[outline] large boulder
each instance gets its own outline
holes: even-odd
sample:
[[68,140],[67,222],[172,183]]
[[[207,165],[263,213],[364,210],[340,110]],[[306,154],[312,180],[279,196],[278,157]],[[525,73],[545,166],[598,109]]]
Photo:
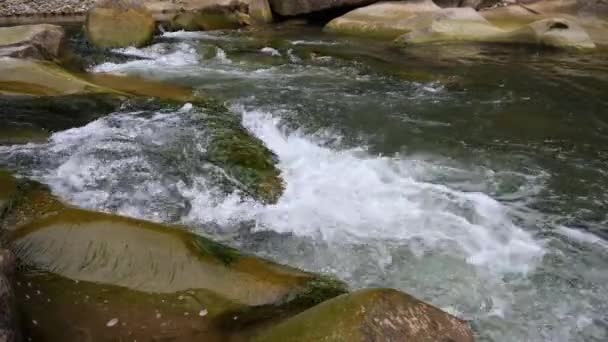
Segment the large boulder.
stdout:
[[301,313],[263,332],[253,340],[257,342],[289,342],[322,341],[330,342],[405,341],[428,342],[444,341],[461,342],[470,342],[474,340],[472,331],[467,323],[437,308],[416,299],[404,293],[395,290],[385,289],[368,289],[334,298]]
[[27,25],[8,27],[0,27],[0,57],[36,58],[37,59],[57,59],[60,55],[64,40],[65,35],[64,31],[60,26],[44,24],[38,25]]
[[169,28],[173,30],[185,30],[189,31],[202,30],[232,29],[247,25],[264,24],[272,22],[273,18],[271,10],[267,0],[212,0],[203,2],[197,1],[186,1],[182,6],[181,11],[174,16],[170,21]]
[[89,82],[66,71],[53,63],[41,61],[29,60],[6,57],[0,57],[0,94],[43,95],[60,95],[102,93],[118,93],[107,88],[101,87]]
[[81,341],[102,341],[123,339],[189,341],[195,340],[220,341],[247,334],[257,325],[279,320],[346,292],[345,284],[330,278],[305,272],[248,255],[180,228],[102,213],[98,213],[65,206],[50,194],[47,188],[35,182],[21,180],[18,185],[19,190],[11,199],[10,209],[3,217],[5,234],[3,238],[19,260],[17,295],[20,301],[28,337],[34,340]]
[[151,42],[155,31],[155,21],[152,15],[142,4],[140,0],[105,0],[100,2],[97,6],[89,10],[86,17],[85,30],[88,40],[97,46],[103,48],[115,48],[131,46],[141,47]]
[[379,0],[300,0],[270,0],[270,4],[273,11],[283,16],[295,16],[325,10],[343,7],[362,6],[378,1]]
[[454,8],[452,9],[444,9],[440,13],[432,15],[429,21],[425,21],[422,17],[415,19],[419,24],[417,28],[411,32],[397,38],[396,42],[402,44],[414,44],[440,42],[453,42],[457,41],[472,42],[484,42],[514,44],[526,44],[547,46],[557,48],[576,49],[583,50],[595,48],[595,44],[582,27],[575,22],[564,19],[546,19],[537,21],[511,31],[504,31],[492,25],[471,9],[468,14],[465,8]]
[[501,35],[505,32],[492,25],[472,8],[447,8],[434,12],[424,13],[408,19],[402,22],[403,26],[409,28],[409,32],[398,38],[397,42],[410,44],[415,43],[449,42],[460,41],[479,41],[490,40],[494,37]]
[[520,1],[511,3],[507,6],[484,9],[479,13],[494,24],[506,30],[513,30],[530,23],[545,19],[564,19],[574,23],[584,29],[596,45],[608,46],[608,3],[600,1],[584,0],[533,0],[531,1]]
[[381,2],[353,10],[331,21],[326,25],[325,30],[331,32],[346,34],[365,36],[393,39],[412,30],[411,23],[408,19],[422,14],[435,12],[441,9],[430,0],[414,0],[412,1],[395,1]]

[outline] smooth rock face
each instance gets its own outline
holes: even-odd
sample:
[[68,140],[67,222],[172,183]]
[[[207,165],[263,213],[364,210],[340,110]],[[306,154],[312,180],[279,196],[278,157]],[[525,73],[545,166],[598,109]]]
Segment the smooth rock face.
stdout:
[[378,1],[376,0],[270,0],[270,4],[273,11],[283,16],[292,16],[305,14],[335,8],[351,6],[362,6]]
[[97,86],[78,77],[64,70],[52,63],[39,61],[18,59],[7,57],[0,57],[0,94],[52,95],[64,95],[90,93],[114,93],[111,90]]
[[402,24],[410,28],[410,32],[398,38],[396,42],[407,43],[426,43],[448,41],[481,41],[495,37],[504,33],[503,31],[492,25],[472,8],[447,8],[436,12],[428,13],[424,13],[409,19]]
[[540,20],[511,31],[504,31],[492,25],[472,9],[459,8],[445,9],[440,12],[430,15],[430,20],[425,20],[424,15],[413,19],[417,24],[413,26],[417,28],[409,33],[397,38],[396,42],[403,44],[414,44],[438,42],[453,42],[457,41],[472,42],[487,42],[496,43],[541,45],[558,48],[579,49],[592,49],[596,46],[583,28],[575,22],[564,19],[548,19]]
[[[210,341],[245,340],[260,324],[264,326],[346,292],[346,286],[338,281],[252,257],[182,229],[144,221],[72,208],[61,204],[42,184],[21,180],[16,192],[12,192],[10,209],[3,216],[4,239],[19,258],[18,282],[15,289],[24,321],[26,337],[36,341],[117,341],[125,338],[149,341]],[[6,183],[0,179],[2,190],[11,188],[9,175]]]
[[14,57],[25,58],[48,59],[52,60],[58,58],[61,52],[61,49],[64,43],[65,32],[60,26],[44,24],[38,25],[27,25],[8,27],[0,27],[0,57]]
[[428,342],[446,341],[457,342],[474,342],[473,334],[467,323],[436,308],[399,291],[387,289],[368,289],[334,298],[305,311],[261,333],[254,341],[259,342],[266,342],[343,341],[356,342],[379,341],[405,341]]
[[136,6],[137,2],[122,0],[115,1],[106,1],[103,7],[96,7],[90,10],[87,14],[85,26],[86,35],[89,41],[99,47],[104,48],[114,48],[131,46],[140,47],[149,43],[153,38],[155,30],[155,21],[151,13],[143,7]]
[[331,32],[347,34],[368,36],[393,39],[412,30],[411,21],[407,20],[419,14],[435,12],[441,9],[430,0],[416,0],[414,1],[396,1],[382,2],[354,10],[346,14],[331,21],[326,25],[325,30]]

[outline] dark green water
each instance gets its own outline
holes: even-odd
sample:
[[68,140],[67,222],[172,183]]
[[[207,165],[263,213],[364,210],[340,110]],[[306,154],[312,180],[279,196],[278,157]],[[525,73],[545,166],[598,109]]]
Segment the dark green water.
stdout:
[[[402,289],[472,322],[479,341],[604,341],[608,339],[608,197],[608,63],[605,52],[586,54],[501,46],[426,46],[399,50],[387,44],[328,36],[314,29],[296,28],[277,31],[165,34],[153,47],[120,51],[135,58],[131,62],[97,64],[92,71],[134,74],[194,87],[224,100],[243,115],[243,124],[278,154],[287,189],[277,205],[264,206],[233,194],[219,194],[193,167],[201,150],[197,135],[188,125],[187,110],[170,114],[115,113],[83,127],[54,134],[49,143],[0,147],[0,163],[48,182],[59,195],[79,205],[162,221],[181,222],[252,252],[310,270],[333,273],[356,287],[382,286]],[[174,154],[174,158],[159,158],[158,150]]]

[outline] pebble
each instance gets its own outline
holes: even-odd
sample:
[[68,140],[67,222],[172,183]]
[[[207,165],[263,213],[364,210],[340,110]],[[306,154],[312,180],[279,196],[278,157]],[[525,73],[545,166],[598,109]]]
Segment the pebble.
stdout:
[[118,325],[119,319],[117,318],[113,318],[106,323],[106,327],[112,327],[116,325],[117,323]]
[[199,312],[199,316],[202,317],[206,316],[208,313],[209,312],[205,309],[204,309]]

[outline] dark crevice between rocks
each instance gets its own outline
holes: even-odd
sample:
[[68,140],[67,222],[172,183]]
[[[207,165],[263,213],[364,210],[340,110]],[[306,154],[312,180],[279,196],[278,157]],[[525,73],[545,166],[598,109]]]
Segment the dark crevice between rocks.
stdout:
[[[354,6],[345,6],[334,8],[324,10],[295,16],[283,16],[273,11],[273,16],[278,23],[283,22],[290,20],[304,21],[309,25],[322,27],[332,20],[341,16],[349,12],[358,8],[366,6],[367,5],[358,5]],[[370,1],[368,5],[375,1]]]

